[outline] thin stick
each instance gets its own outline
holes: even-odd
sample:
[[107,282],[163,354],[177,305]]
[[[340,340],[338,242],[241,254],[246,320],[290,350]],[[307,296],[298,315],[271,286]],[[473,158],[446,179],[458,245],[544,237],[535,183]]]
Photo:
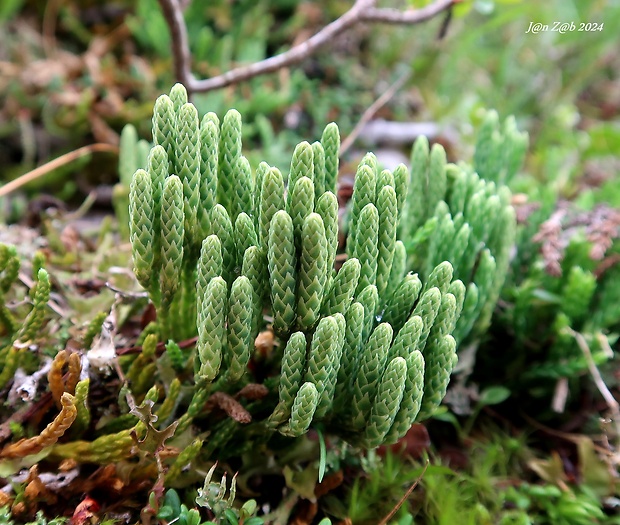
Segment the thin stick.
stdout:
[[463,0],[453,0],[449,2],[437,1],[429,5],[419,9],[402,11],[391,8],[378,8],[370,7],[362,16],[362,21],[368,22],[407,25],[417,24],[428,20],[434,17],[453,5]]
[[[584,435],[555,430],[540,423],[525,413],[521,413],[522,417],[531,425],[535,428],[545,433],[559,438],[575,444],[578,444],[580,440],[584,439]],[[593,445],[595,450],[600,453],[609,457],[611,457],[615,454],[610,450],[594,443]],[[600,436],[601,441],[604,436]]]
[[428,459],[420,475],[416,480],[409,488],[402,497],[394,508],[390,512],[390,513],[381,520],[377,525],[387,525],[391,518],[395,515],[417,486],[422,479],[429,465],[429,461]]
[[197,81],[191,72],[191,58],[187,30],[183,15],[182,8],[178,0],[158,0],[170,30],[172,50],[174,61],[175,75],[178,81],[184,84],[188,91],[192,92],[191,86]]
[[589,371],[597,388],[606,402],[611,412],[611,419],[615,425],[616,429],[616,449],[620,451],[620,405],[608,388],[603,379],[595,363],[590,349],[584,336],[570,327],[566,327],[567,332],[573,336],[585,356],[588,366]]
[[363,128],[382,107],[401,89],[411,76],[411,71],[407,71],[402,75],[378,98],[365,110],[360,119],[346,139],[342,142],[340,150],[340,156],[344,155],[350,148],[359,135]]
[[104,143],[95,143],[78,149],[63,155],[36,168],[1,187],[0,188],[0,197],[6,196],[17,189],[47,174],[52,171],[85,155],[93,153],[102,152],[118,153],[119,147]]
[[187,30],[178,0],[158,0],[170,29],[176,77],[179,81],[184,83],[188,93],[205,92],[236,84],[254,77],[279,70],[300,62],[313,54],[320,48],[332,42],[336,36],[362,22],[413,25],[429,20],[461,0],[439,0],[421,9],[401,11],[394,9],[375,7],[376,0],[356,0],[352,7],[340,17],[326,26],[309,39],[284,52],[264,60],[233,69],[221,75],[203,80],[196,79],[191,72]]

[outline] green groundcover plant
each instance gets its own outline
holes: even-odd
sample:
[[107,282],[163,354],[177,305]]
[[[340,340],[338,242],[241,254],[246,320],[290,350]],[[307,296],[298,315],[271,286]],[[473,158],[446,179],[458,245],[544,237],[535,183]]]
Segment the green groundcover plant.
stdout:
[[555,410],[561,412],[572,402],[577,401],[591,384],[592,366],[599,366],[607,384],[614,385],[612,366],[618,339],[620,293],[618,259],[620,213],[616,209],[602,203],[589,210],[579,209],[573,202],[552,202],[531,214],[518,240],[516,255],[511,264],[510,278],[502,294],[503,304],[495,319],[487,346],[500,345],[510,350],[501,357],[488,352],[486,361],[476,371],[482,382],[492,375],[501,361],[508,385],[515,391],[526,390],[535,397],[549,399],[547,406],[551,408],[552,391],[564,389],[567,395],[554,397],[565,400],[554,405]]
[[455,277],[467,285],[464,305],[453,334],[458,343],[478,338],[486,332],[509,268],[511,251],[515,243],[516,227],[515,213],[511,203],[511,192],[505,184],[513,178],[523,163],[527,145],[527,134],[517,131],[514,118],[509,117],[501,124],[496,111],[489,111],[480,129],[475,151],[473,167],[464,163],[448,164],[443,146],[436,144],[430,149],[427,138],[421,137],[415,142],[411,158],[411,186],[399,231],[408,254],[407,268],[420,272],[424,279],[428,277],[435,266],[445,260],[452,264]]
[[[457,340],[465,339],[476,324],[486,325],[506,273],[509,247],[514,237],[514,217],[508,190],[494,182],[485,182],[467,166],[447,164],[444,151],[420,139],[413,150],[413,173],[402,164],[393,171],[379,169],[376,157],[369,152],[358,165],[344,237],[340,232],[337,187],[340,136],[336,124],[329,124],[316,143],[301,142],[294,150],[288,174],[263,162],[254,171],[242,153],[240,113],[232,109],[220,120],[213,112],[200,117],[179,83],[155,101],[151,150],[129,130],[123,133],[123,176],[115,197],[120,218],[128,195],[129,232],[135,276],[154,310],[153,321],[144,324],[135,346],[116,357],[110,331],[116,329],[113,316],[101,311],[79,338],[86,353],[44,347],[50,281],[39,254],[33,261],[34,286],[27,292],[17,281],[20,262],[12,246],[0,249],[2,338],[0,387],[9,386],[19,369],[34,374],[40,365],[27,348],[38,342],[48,360],[49,394],[60,411],[43,431],[12,425],[13,440],[0,450],[2,476],[11,476],[23,467],[37,468],[44,457],[46,468],[68,461],[123,470],[123,483],[151,479],[148,503],[139,504],[143,521],[155,519],[198,524],[204,518],[194,506],[207,507],[206,516],[217,523],[260,523],[255,500],[237,503],[236,480],[212,482],[218,460],[226,471],[247,464],[249,451],[263,451],[265,469],[298,467],[309,460],[292,452],[307,433],[318,436],[320,453],[310,457],[321,479],[325,471],[325,440],[344,443],[355,453],[400,440],[415,422],[431,417],[443,399],[457,358]],[[514,172],[524,139],[508,124],[500,130],[492,115],[487,140],[518,146],[507,160]],[[14,511],[33,516],[37,506],[27,491],[39,474],[34,472],[9,500]],[[91,392],[91,380],[100,391],[105,369],[115,367],[122,383],[102,387],[118,400],[103,410]],[[133,313],[144,310],[144,300],[136,293]],[[487,164],[500,149],[487,149]]]
[[[428,417],[442,399],[455,359],[455,342],[451,335],[465,295],[460,281],[452,282],[452,265],[445,261],[433,270],[424,284],[416,274],[404,274],[401,264],[394,265],[397,225],[407,189],[406,169],[379,172],[374,154],[367,155],[359,166],[352,201],[346,260],[337,273],[334,268],[338,244],[338,206],[336,195],[339,135],[335,125],[328,125],[320,142],[299,144],[293,155],[286,189],[281,171],[262,162],[253,176],[248,162],[241,154],[241,118],[235,110],[228,111],[221,124],[215,114],[207,114],[201,121],[180,85],[156,102],[153,120],[154,144],[146,170],[137,170],[130,191],[131,238],[136,276],[157,308],[160,339],[198,337],[193,361],[195,389],[190,407],[200,407],[212,391],[233,389],[248,379],[247,369],[255,336],[264,326],[265,313],[271,318],[273,331],[283,347],[278,385],[278,403],[264,425],[290,437],[304,434],[312,422],[320,422],[353,443],[371,447],[400,438],[417,417]],[[186,427],[195,412],[189,410],[181,427]]]

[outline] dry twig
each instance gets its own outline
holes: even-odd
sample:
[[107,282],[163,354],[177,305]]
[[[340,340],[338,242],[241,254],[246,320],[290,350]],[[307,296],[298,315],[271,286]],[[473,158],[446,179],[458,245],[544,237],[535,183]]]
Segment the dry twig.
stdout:
[[191,58],[186,27],[179,0],[158,0],[170,30],[176,79],[184,84],[189,93],[205,92],[218,89],[250,79],[254,77],[276,71],[300,62],[313,54],[320,48],[331,42],[338,35],[360,23],[380,23],[412,25],[424,22],[436,16],[462,0],[437,0],[424,8],[402,11],[396,9],[375,7],[376,0],[356,0],[352,7],[340,17],[326,26],[309,39],[282,53],[258,62],[233,69],[225,73],[209,79],[200,80],[195,78],[191,71]]
[[366,109],[357,123],[351,132],[341,144],[340,152],[340,156],[344,155],[354,143],[363,128],[384,105],[401,89],[410,77],[410,71],[408,70],[402,75],[374,102]]
[[402,497],[397,504],[390,512],[390,513],[381,520],[378,525],[387,525],[389,522],[418,485],[422,479],[430,463],[428,459],[419,477],[415,481],[408,489]]
[[575,339],[586,359],[589,371],[595,384],[608,406],[610,411],[610,420],[614,423],[616,430],[616,450],[620,450],[620,405],[608,388],[604,381],[598,368],[593,358],[591,351],[585,338],[582,334],[568,327],[566,329]]
[[0,187],[0,197],[5,196],[19,188],[45,175],[50,172],[83,156],[98,152],[105,152],[118,153],[118,147],[104,143],[95,143],[78,149],[65,154],[35,169]]

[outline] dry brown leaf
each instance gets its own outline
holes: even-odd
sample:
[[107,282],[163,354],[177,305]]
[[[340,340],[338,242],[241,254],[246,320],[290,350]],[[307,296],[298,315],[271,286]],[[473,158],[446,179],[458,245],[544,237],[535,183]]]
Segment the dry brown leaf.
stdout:
[[296,507],[294,516],[292,518],[289,522],[292,525],[311,525],[315,517],[318,512],[318,502],[312,502],[306,499],[302,499],[297,507]]
[[13,499],[6,493],[2,491],[0,491],[0,507],[3,507],[12,503]]
[[271,354],[274,346],[274,333],[270,330],[266,330],[260,333],[259,333],[255,340],[255,347],[260,356],[267,357]]
[[388,448],[395,454],[416,459],[421,458],[424,453],[430,449],[430,438],[427,430],[425,426],[421,424],[414,424],[405,435],[405,436],[396,443],[389,446],[383,446],[378,449],[379,454],[383,456]]
[[317,484],[314,491],[317,498],[319,498],[330,492],[341,485],[344,479],[344,476],[342,470],[338,470],[338,471],[328,475],[323,480],[323,481]]
[[531,469],[546,482],[551,484],[563,486],[567,483],[568,479],[566,475],[561,457],[557,451],[552,451],[550,459],[533,459],[528,462],[528,467]]
[[235,396],[236,400],[237,399],[242,397],[249,400],[255,400],[264,398],[269,392],[268,388],[261,384],[251,383],[244,386]]
[[99,504],[94,499],[89,496],[85,496],[83,500],[78,504],[71,519],[71,523],[74,525],[94,524],[100,521],[97,514],[100,508]]
[[207,409],[216,406],[224,411],[231,418],[240,423],[246,424],[252,421],[251,415],[241,404],[228,394],[221,392],[216,392],[210,396],[207,402]]
[[37,502],[42,501],[52,504],[56,503],[58,497],[52,492],[51,492],[41,480],[38,473],[38,466],[36,465],[30,468],[29,475],[23,494],[24,499],[28,506],[36,505]]

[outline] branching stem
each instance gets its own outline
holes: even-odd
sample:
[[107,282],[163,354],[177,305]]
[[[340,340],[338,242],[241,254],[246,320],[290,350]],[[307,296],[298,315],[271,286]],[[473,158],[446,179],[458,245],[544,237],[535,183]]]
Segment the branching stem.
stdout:
[[419,24],[436,16],[461,0],[437,0],[424,8],[401,11],[396,9],[375,7],[376,0],[356,0],[352,7],[341,16],[326,26],[309,39],[275,56],[244,66],[239,67],[209,79],[196,79],[191,70],[191,58],[187,30],[179,0],[158,0],[170,30],[176,79],[185,85],[188,93],[206,92],[232,85],[265,74],[280,70],[302,61],[312,55],[320,48],[330,43],[338,35],[360,23],[380,23],[410,25]]
[[616,443],[617,449],[620,448],[620,405],[611,392],[605,383],[599,370],[593,358],[591,351],[585,338],[581,333],[567,327],[566,329],[575,339],[579,347],[585,356],[590,374],[597,388],[608,405],[610,412],[610,417],[616,428]]

